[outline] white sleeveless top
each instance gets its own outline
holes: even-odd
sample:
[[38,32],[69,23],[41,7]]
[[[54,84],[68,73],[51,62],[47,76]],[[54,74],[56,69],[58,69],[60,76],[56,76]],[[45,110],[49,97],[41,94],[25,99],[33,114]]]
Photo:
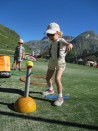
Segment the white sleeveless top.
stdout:
[[64,51],[66,51],[66,47],[65,43],[67,43],[65,39],[61,38],[59,38],[56,42],[52,42],[51,40],[51,51],[50,52],[52,61],[53,60],[58,60],[57,56],[58,42],[60,42],[60,46],[59,55],[59,61],[61,59],[65,61],[66,52]]

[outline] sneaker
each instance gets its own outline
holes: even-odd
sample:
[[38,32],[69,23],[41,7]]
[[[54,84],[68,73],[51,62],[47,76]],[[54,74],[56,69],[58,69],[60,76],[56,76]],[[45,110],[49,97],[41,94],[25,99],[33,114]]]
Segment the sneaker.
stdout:
[[56,101],[54,103],[55,106],[61,106],[63,104],[64,100],[64,98],[62,97],[58,97]]
[[55,93],[54,92],[54,90],[47,90],[44,92],[41,93],[45,96]]

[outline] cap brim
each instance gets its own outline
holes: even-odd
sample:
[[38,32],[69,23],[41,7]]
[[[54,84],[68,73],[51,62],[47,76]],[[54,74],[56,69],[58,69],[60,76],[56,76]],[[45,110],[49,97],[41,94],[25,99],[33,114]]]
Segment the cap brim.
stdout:
[[46,35],[47,34],[49,33],[50,34],[55,34],[57,31],[50,29],[46,31]]
[[23,43],[18,41],[18,43],[24,44]]

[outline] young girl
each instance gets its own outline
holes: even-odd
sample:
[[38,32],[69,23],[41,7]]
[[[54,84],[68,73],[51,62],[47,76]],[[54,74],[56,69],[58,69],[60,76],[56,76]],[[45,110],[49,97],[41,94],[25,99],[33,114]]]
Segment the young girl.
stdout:
[[57,88],[58,93],[58,97],[56,101],[54,101],[54,105],[59,106],[61,106],[62,105],[64,101],[62,91],[62,85],[61,80],[62,74],[65,68],[66,63],[65,60],[66,52],[72,50],[73,45],[67,42],[66,41],[65,39],[61,38],[62,33],[61,33],[59,25],[56,23],[50,23],[47,27],[46,33],[51,43],[49,53],[50,51],[50,57],[48,65],[48,70],[46,75],[46,79],[48,87],[48,88],[49,89],[42,93],[44,96],[49,95],[54,93],[54,90],[52,85],[52,81],[51,79],[55,71],[55,81]]
[[21,69],[21,63],[23,60],[23,56],[25,53],[25,48],[23,47],[23,43],[24,43],[22,39],[21,38],[18,42],[18,46],[16,47],[14,57],[15,57],[16,65],[16,69],[22,70]]

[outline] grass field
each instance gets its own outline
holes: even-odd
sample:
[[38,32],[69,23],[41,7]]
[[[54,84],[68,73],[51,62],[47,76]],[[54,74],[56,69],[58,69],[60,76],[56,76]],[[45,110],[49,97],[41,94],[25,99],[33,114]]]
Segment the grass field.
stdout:
[[[54,100],[50,99],[45,99],[41,94],[41,92],[47,89],[45,86],[35,85],[30,84],[30,91],[29,95],[35,100],[37,105],[37,109],[35,112],[28,114],[22,114],[14,111],[13,107],[13,103],[24,94],[25,84],[18,79],[22,76],[25,76],[26,72],[25,70],[21,71],[12,71],[12,76],[9,78],[5,78],[7,79],[0,78],[0,131],[90,131],[88,130],[94,131],[98,131],[98,70],[97,68],[78,65],[72,64],[67,64],[67,66],[62,77],[63,91],[63,95],[65,96],[69,95],[70,99],[69,100],[65,100],[64,104],[60,107],[56,107],[52,104]],[[34,66],[32,70],[33,74],[33,76],[45,76],[47,69],[47,62],[34,62]],[[43,79],[36,79],[31,78],[31,81],[44,82],[46,81]],[[55,94],[53,95],[57,95],[57,93],[55,83],[53,83],[54,88],[55,90]],[[23,65],[25,68],[25,62],[27,61],[24,61]]]

